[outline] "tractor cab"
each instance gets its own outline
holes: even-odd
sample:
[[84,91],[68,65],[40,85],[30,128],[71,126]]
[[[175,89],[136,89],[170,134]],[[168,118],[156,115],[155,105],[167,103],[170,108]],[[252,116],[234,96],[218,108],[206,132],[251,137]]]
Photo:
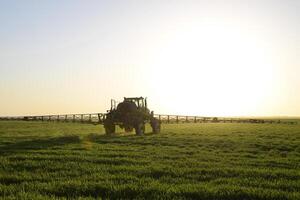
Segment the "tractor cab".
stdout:
[[[124,101],[122,102],[119,102],[113,99],[111,99],[111,107],[110,111],[115,110],[116,110],[118,105],[120,104],[118,103],[124,103],[124,102],[126,103],[127,102],[134,103],[134,104],[138,109],[142,108],[147,109],[147,98],[139,97],[129,97],[131,98],[124,97]],[[109,113],[109,110],[108,111]]]
[[139,97],[134,97],[128,98],[124,97],[124,102],[131,102],[135,103],[135,105],[139,108],[147,108],[147,98]]

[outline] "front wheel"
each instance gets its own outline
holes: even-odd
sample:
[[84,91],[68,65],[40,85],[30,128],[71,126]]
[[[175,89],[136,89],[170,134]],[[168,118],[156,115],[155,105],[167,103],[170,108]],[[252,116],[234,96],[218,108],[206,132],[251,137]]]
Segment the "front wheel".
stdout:
[[143,135],[145,132],[145,124],[144,123],[140,123],[136,125],[135,129],[136,135]]
[[151,125],[153,133],[159,133],[161,128],[161,126],[159,120],[158,120],[154,118],[153,118],[150,123],[151,123]]
[[112,122],[108,122],[108,121],[104,123],[105,133],[108,135],[115,133],[115,126]]

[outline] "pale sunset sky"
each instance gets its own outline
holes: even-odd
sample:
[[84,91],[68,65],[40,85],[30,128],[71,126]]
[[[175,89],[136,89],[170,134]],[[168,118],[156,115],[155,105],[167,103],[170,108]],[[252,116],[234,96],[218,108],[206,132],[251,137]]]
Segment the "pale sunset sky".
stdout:
[[105,1],[63,0],[0,0],[0,115],[31,115],[105,112],[110,106],[110,99],[122,100],[124,96],[147,96],[150,109],[162,114],[177,114],[207,116],[300,116],[300,0],[294,0],[177,0],[109,0]]

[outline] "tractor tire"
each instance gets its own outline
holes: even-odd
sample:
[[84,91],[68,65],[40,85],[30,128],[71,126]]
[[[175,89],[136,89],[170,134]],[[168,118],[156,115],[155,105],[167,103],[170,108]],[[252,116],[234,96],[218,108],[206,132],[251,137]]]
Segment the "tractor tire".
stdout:
[[105,132],[107,135],[110,135],[115,133],[115,125],[113,123],[107,122],[104,124]]
[[136,135],[143,135],[145,132],[145,124],[144,123],[140,123],[136,125],[135,129]]
[[154,119],[151,120],[151,122],[152,132],[156,134],[160,132],[161,126],[160,122],[158,121],[160,120],[158,120],[154,118]]

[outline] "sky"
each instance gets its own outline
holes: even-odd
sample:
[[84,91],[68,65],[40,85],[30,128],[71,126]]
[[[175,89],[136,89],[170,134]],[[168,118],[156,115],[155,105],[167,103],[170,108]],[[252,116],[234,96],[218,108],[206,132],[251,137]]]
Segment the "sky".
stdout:
[[108,1],[58,0],[0,0],[0,115],[29,115],[106,112],[110,107],[110,99],[121,101],[124,97],[147,96],[150,109],[156,113],[207,116],[300,116],[300,0],[225,0],[187,0],[183,1],[169,0],[112,0]]

